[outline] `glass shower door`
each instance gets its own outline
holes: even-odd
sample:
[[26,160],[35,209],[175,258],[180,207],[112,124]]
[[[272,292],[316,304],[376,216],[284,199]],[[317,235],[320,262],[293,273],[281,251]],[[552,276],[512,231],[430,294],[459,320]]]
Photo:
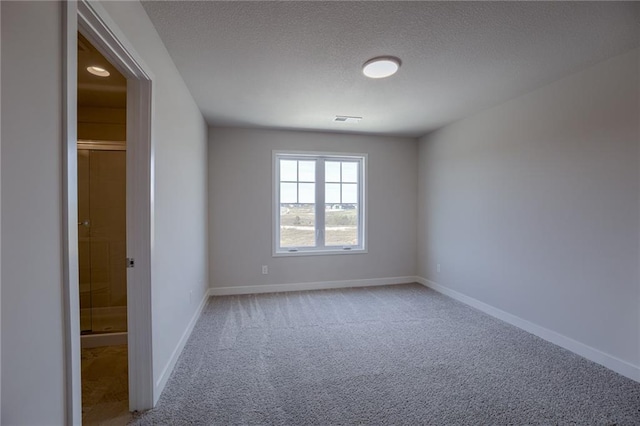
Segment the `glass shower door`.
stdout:
[[92,312],[91,307],[91,278],[90,257],[91,253],[90,246],[90,217],[89,202],[90,198],[89,187],[89,150],[78,150],[78,208],[79,270],[80,308],[80,325],[81,333],[85,334],[91,332],[91,316]]
[[126,254],[126,152],[114,150],[92,150],[78,150],[78,218],[80,281],[81,330],[84,333],[126,332],[127,317]]

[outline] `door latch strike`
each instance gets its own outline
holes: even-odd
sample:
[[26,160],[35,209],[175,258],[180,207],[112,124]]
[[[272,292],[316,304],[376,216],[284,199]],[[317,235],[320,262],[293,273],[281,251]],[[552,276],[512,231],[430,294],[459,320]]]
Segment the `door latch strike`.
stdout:
[[134,259],[132,258],[126,258],[126,262],[127,268],[133,268],[134,266]]

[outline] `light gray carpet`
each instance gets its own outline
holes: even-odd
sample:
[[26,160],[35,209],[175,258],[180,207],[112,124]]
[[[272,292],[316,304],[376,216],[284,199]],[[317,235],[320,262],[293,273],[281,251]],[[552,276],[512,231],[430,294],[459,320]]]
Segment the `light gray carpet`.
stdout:
[[571,424],[588,425],[640,425],[640,384],[417,284],[394,286],[211,298],[181,356],[156,409],[137,416],[133,424],[192,425],[308,425],[373,424],[396,425],[432,424],[437,425]]

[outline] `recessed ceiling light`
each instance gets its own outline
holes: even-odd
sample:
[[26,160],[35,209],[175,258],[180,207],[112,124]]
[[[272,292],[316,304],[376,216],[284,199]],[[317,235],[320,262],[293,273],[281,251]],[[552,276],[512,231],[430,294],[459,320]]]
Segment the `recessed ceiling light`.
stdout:
[[370,60],[366,62],[363,66],[363,74],[368,77],[376,79],[381,78],[389,77],[397,72],[399,68],[401,63],[399,59],[394,57],[378,57]]
[[95,66],[90,66],[86,68],[88,72],[94,75],[102,77],[108,77],[111,73],[105,69],[101,67]]

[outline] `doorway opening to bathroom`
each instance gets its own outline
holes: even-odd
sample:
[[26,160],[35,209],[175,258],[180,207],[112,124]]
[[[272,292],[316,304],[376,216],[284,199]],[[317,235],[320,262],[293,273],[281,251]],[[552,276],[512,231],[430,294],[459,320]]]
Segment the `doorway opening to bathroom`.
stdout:
[[78,33],[77,83],[77,174],[79,295],[81,347],[82,424],[97,424],[107,421],[122,420],[124,424],[129,417],[127,319],[127,152],[127,80],[82,34]]
[[[62,179],[63,183],[62,230],[64,243],[63,258],[63,272],[65,311],[65,328],[66,424],[73,425],[92,423],[83,419],[83,386],[82,379],[98,376],[82,367],[82,347],[96,351],[114,348],[126,338],[126,355],[118,368],[127,372],[128,380],[122,376],[120,381],[128,393],[128,402],[117,403],[129,412],[151,409],[159,396],[155,386],[153,360],[151,277],[154,225],[152,110],[153,100],[153,74],[124,34],[113,21],[101,3],[87,0],[62,3],[63,14],[64,44]],[[88,202],[89,218],[81,218],[80,199],[78,192],[84,190],[79,184],[78,157],[84,155],[89,165],[84,164],[87,181],[107,185],[102,172],[106,163],[119,163],[107,154],[118,152],[126,158],[126,258],[122,259],[126,278],[126,309],[121,309],[122,293],[116,288],[110,288],[105,282],[105,269],[97,262],[107,256],[123,257],[117,249],[107,250],[98,237],[100,216],[108,206]],[[80,89],[97,91],[116,104],[115,110],[126,100],[123,125],[122,112],[111,111],[109,106],[99,105],[95,108],[105,108],[100,115],[85,111],[83,105],[93,107]],[[108,62],[105,66],[78,64],[83,48],[99,52]],[[90,257],[84,256],[82,262],[83,274],[91,268],[90,289],[85,285],[80,289],[80,239],[89,244]],[[104,70],[117,77],[116,70],[126,81],[126,91],[116,85],[99,83]],[[97,66],[94,80],[83,81],[89,66]],[[106,404],[104,413],[109,415],[109,425],[117,416]],[[115,190],[106,190],[107,194],[99,199],[109,199]],[[104,133],[98,139],[91,135],[99,129]],[[126,334],[122,331],[122,322],[126,321]],[[87,347],[105,343],[109,346]],[[81,322],[81,305],[85,312]],[[79,47],[83,39],[89,43]]]

